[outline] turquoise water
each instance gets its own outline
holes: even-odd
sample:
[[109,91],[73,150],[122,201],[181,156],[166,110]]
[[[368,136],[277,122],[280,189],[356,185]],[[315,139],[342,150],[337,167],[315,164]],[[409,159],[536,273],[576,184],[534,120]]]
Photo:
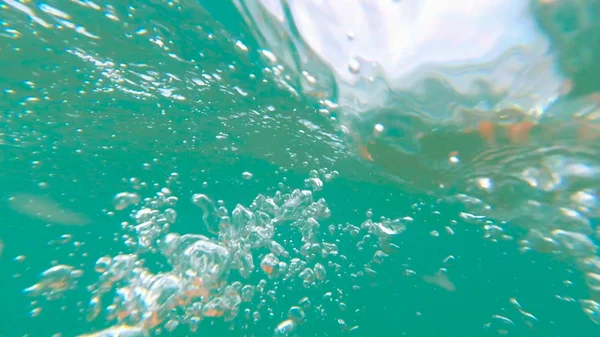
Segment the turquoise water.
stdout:
[[[400,119],[401,126],[412,121],[424,134],[417,154],[408,151],[412,130],[398,136],[397,116],[385,109],[356,120],[343,109],[324,112],[312,95],[294,95],[269,69],[259,42],[234,5],[226,2],[154,1],[95,3],[88,1],[23,2],[5,1],[0,4],[2,88],[0,199],[1,279],[0,336],[77,336],[125,324],[132,327],[126,336],[164,335],[283,336],[578,336],[598,333],[598,276],[594,271],[598,153],[575,123],[542,119],[530,135],[532,143],[513,142],[512,134],[497,136],[498,149],[453,124],[430,128],[419,119]],[[552,189],[542,175],[510,175],[527,165],[549,162],[544,167],[568,187]],[[450,169],[436,155],[455,147],[462,149],[466,168]],[[473,188],[472,182],[486,173],[502,186],[489,195]],[[131,254],[137,262],[120,277],[114,263],[101,264],[120,254]],[[396,133],[381,141],[362,131],[377,121]],[[205,235],[193,238],[197,251],[185,247],[167,233]],[[197,206],[198,194],[203,194],[228,211]],[[578,72],[573,78],[590,92],[595,88]],[[256,288],[253,296],[240,302],[245,284]],[[90,299],[101,299],[98,315],[90,315]],[[220,261],[214,244],[236,256]],[[485,200],[489,207],[455,195],[467,195]],[[372,160],[355,150],[366,142]],[[571,144],[572,152],[542,150]],[[53,266],[65,266],[49,276],[39,275]],[[273,198],[275,207],[261,198],[251,206],[259,194]],[[269,251],[283,264],[268,264]],[[564,233],[585,233],[593,249],[581,237]],[[236,210],[236,204],[243,204],[253,215]],[[119,336],[115,329],[95,336]],[[526,190],[521,181],[538,181]],[[339,124],[348,121],[350,137]],[[438,179],[449,187],[437,190]],[[162,288],[151,283],[174,282]],[[248,256],[252,256],[254,267],[248,267]],[[293,263],[303,265],[295,273]]]

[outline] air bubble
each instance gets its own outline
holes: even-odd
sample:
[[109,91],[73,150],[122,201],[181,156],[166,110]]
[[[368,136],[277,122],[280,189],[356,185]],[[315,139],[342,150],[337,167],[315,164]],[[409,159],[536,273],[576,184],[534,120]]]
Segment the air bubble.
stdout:
[[138,204],[140,201],[140,196],[135,193],[122,192],[114,196],[113,204],[114,206],[117,211],[121,211],[130,206]]
[[359,61],[355,59],[351,59],[348,64],[348,68],[351,74],[358,74],[360,71],[360,65]]
[[276,327],[274,332],[275,332],[274,336],[289,336],[295,331],[296,325],[293,320],[289,319],[282,322]]
[[293,321],[297,323],[303,322],[305,318],[305,314],[303,310],[303,309],[297,306],[292,306],[288,311],[288,318]]

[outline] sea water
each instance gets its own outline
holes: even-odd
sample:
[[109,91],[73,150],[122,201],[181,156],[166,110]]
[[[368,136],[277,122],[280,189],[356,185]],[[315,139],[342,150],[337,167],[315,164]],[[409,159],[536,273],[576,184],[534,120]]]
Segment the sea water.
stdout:
[[595,74],[599,32],[594,19],[599,5],[593,1],[464,1],[296,2],[246,1],[220,2],[182,1],[6,1],[0,2],[2,87],[0,249],[2,296],[0,336],[184,336],[203,335],[260,336],[497,336],[572,336],[598,333],[600,265],[596,250],[598,207],[598,118]]

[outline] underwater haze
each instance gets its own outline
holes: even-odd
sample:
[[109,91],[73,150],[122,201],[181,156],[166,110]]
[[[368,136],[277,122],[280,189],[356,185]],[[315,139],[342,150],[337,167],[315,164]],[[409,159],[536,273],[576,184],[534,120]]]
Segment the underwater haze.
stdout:
[[393,1],[161,0],[118,1],[68,0],[1,0],[0,11],[0,337],[295,336],[539,336],[550,337],[593,336],[600,332],[600,261],[596,243],[600,238],[600,81],[600,1],[588,0]]

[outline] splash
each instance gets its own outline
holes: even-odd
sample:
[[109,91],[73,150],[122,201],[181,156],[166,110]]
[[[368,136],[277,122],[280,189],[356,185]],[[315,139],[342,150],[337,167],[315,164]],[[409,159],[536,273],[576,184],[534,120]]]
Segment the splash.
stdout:
[[[8,83],[1,96],[12,103],[0,141],[15,178],[44,164],[67,176],[80,177],[69,169],[97,156],[100,182],[111,169],[106,162],[152,149],[158,153],[143,169],[180,157],[202,155],[219,164],[245,154],[299,170],[325,163],[342,166],[347,154],[341,140],[312,118],[314,111],[297,106],[272,88],[274,81],[302,97],[308,97],[320,104],[319,114],[333,119],[351,150],[374,165],[351,166],[339,171],[366,180],[383,171],[392,179],[467,207],[461,218],[481,226],[487,240],[519,240],[523,251],[544,251],[579,267],[588,285],[590,296],[579,300],[585,314],[598,323],[598,260],[595,246],[598,206],[597,111],[593,95],[595,87],[580,78],[590,60],[576,59],[580,55],[594,55],[591,43],[574,43],[573,36],[594,38],[594,24],[585,10],[567,11],[582,19],[575,35],[568,32],[552,17],[563,9],[591,7],[590,2],[543,1],[535,4],[533,17],[516,15],[527,6],[517,1],[504,22],[520,27],[542,47],[562,44],[558,54],[526,45],[489,54],[490,58],[476,64],[471,83],[483,78],[484,86],[476,90],[456,78],[450,68],[433,67],[431,77],[424,76],[416,58],[395,74],[393,57],[376,64],[377,55],[347,55],[330,63],[300,39],[293,26],[303,24],[287,6],[276,20],[264,9],[253,25],[275,25],[257,53],[263,62],[248,61],[254,54],[253,40],[232,40],[196,2],[158,1],[129,5],[80,1],[47,3],[7,1],[0,5],[5,58],[14,68],[6,72]],[[177,198],[168,189],[146,199],[131,191],[116,194],[114,210],[134,210],[123,237],[128,253],[99,257],[96,267],[100,280],[94,285],[87,316],[91,322],[104,317],[115,325],[95,335],[144,335],[185,325],[193,331],[204,321],[229,320],[241,315],[252,320],[265,314],[255,308],[278,295],[267,287],[281,281],[321,285],[350,267],[347,263],[327,261],[341,258],[336,241],[325,236],[339,232],[361,239],[356,251],[376,243],[373,264],[383,264],[395,248],[391,240],[413,222],[411,218],[368,220],[359,225],[327,225],[329,219],[303,214],[306,209],[327,209],[315,196],[328,178],[318,172],[307,177],[306,187],[294,193],[276,193],[255,199],[260,206],[235,206],[231,212],[210,195],[198,193],[193,200],[200,205],[202,234],[172,232],[173,224],[178,222]],[[81,281],[79,268],[57,264],[40,275],[41,280],[26,293],[55,300],[78,286]],[[353,16],[355,23],[367,28],[322,35],[326,39],[365,43],[354,51],[373,53],[390,39],[408,43],[375,31],[368,17]],[[423,8],[399,1],[408,29],[423,13],[441,21],[452,6],[445,2],[439,11],[426,0]],[[308,298],[302,297],[273,332],[284,335],[298,330],[311,306]],[[323,298],[343,308],[344,292],[334,289]],[[515,322],[499,314],[490,325],[501,330]],[[466,28],[479,22],[467,12],[447,16],[463,19]],[[493,1],[474,12],[493,13],[501,3]],[[343,331],[357,331],[351,319],[338,319]],[[168,261],[162,268],[150,268],[147,256]],[[493,70],[516,69],[514,82]],[[468,51],[483,55],[493,38]],[[420,46],[430,48],[442,42],[429,35]],[[53,160],[62,149],[75,153],[65,161]],[[377,275],[371,266],[364,266],[354,275]],[[447,53],[429,53],[430,62],[453,61],[441,59]],[[301,239],[299,243],[280,238],[291,230]],[[294,48],[276,43],[288,33]],[[534,325],[523,308],[514,306],[515,312]],[[324,43],[327,52],[349,50]],[[472,3],[455,3],[457,13]],[[21,170],[15,163],[37,162]],[[135,46],[135,54],[120,46]],[[391,6],[380,12],[396,13]],[[354,8],[347,4],[341,14]]]
[[[600,137],[599,90],[592,64],[598,64],[598,26],[590,17],[598,8],[594,1],[462,1],[393,1],[373,3],[358,0],[336,4],[315,1],[295,2],[257,1],[235,1],[262,48],[269,49],[265,70],[294,92],[315,102],[323,114],[331,116],[350,148],[375,170],[383,169],[389,177],[411,190],[422,191],[465,207],[462,220],[481,225],[490,240],[518,240],[523,252],[532,250],[556,255],[578,269],[586,277],[591,299],[600,297],[593,277],[600,272],[600,259],[597,253],[597,220],[600,213],[600,148],[596,145]],[[582,305],[593,321],[599,322],[592,302],[582,301]],[[525,234],[513,237],[515,227]]]

